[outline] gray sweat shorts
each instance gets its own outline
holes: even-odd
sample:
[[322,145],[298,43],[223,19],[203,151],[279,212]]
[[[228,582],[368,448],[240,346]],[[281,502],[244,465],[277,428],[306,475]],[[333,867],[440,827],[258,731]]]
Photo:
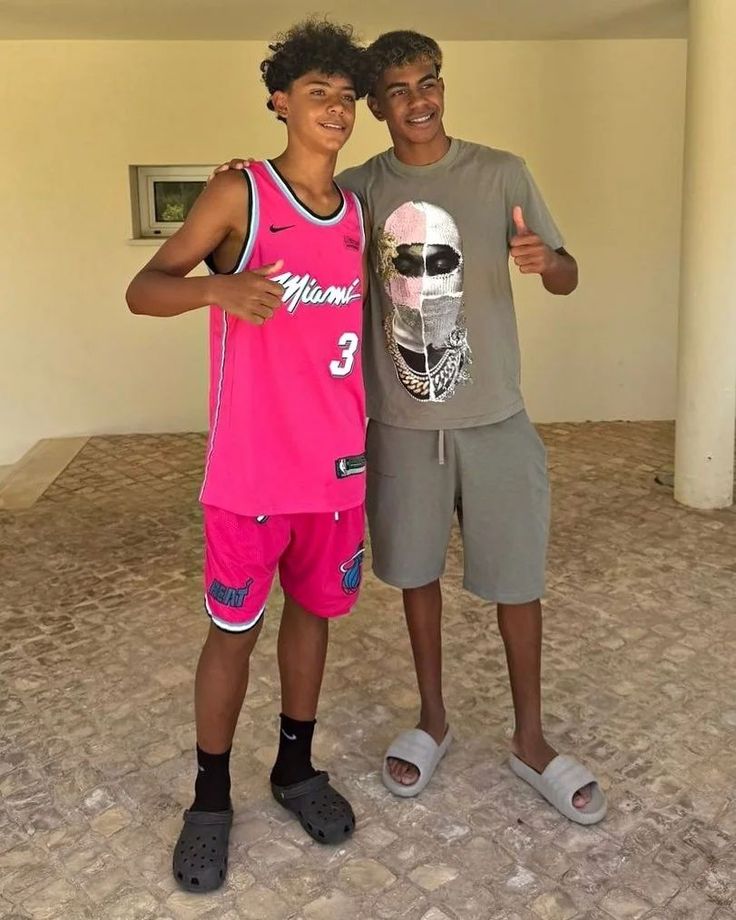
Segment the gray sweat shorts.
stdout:
[[530,602],[544,595],[545,562],[549,527],[549,488],[544,445],[524,410],[503,421],[483,426],[439,431],[398,428],[370,420],[367,435],[367,507],[374,571],[379,579],[398,588],[420,587],[436,580],[443,574],[453,518],[458,515],[464,550],[464,588],[487,601],[512,604]]

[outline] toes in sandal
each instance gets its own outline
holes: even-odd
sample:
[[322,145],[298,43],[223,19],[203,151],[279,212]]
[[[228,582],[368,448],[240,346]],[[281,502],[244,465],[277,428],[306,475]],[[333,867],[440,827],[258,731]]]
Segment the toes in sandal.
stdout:
[[271,785],[273,796],[282,806],[296,815],[305,831],[317,842],[323,844],[338,844],[351,835],[355,826],[355,819],[353,811],[347,800],[329,784],[329,775],[321,770],[316,776],[304,781],[286,786]]
[[[385,786],[395,795],[401,797],[412,797],[417,795],[426,787],[451,743],[452,736],[448,727],[444,738],[439,746],[427,732],[417,728],[401,732],[388,749],[384,757],[382,777]],[[401,784],[391,776],[388,763],[391,758],[401,760],[414,766],[419,775],[416,781],[410,785]]]
[[[509,766],[514,773],[529,784],[565,817],[578,824],[589,825],[598,823],[605,817],[607,809],[606,798],[594,775],[574,758],[568,755],[557,755],[547,766],[541,774],[534,770],[512,753],[509,759]],[[577,791],[589,786],[591,790],[591,801],[582,808],[577,808],[572,801]]]
[[229,836],[233,818],[233,811],[212,812],[188,811],[184,811],[184,824],[173,852],[173,874],[180,887],[189,892],[209,892],[218,888],[223,884],[227,872]]

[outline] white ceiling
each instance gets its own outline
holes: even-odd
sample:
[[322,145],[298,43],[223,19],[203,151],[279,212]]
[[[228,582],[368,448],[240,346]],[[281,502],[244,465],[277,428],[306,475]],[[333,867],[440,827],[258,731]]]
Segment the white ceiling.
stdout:
[[666,38],[685,37],[687,29],[687,0],[417,0],[413,3],[398,4],[395,0],[323,0],[325,7],[300,0],[119,0],[0,0],[0,39],[264,40],[313,12],[327,13],[334,20],[352,22],[366,40],[390,29],[405,28],[420,30],[444,40],[530,40],[604,38]]

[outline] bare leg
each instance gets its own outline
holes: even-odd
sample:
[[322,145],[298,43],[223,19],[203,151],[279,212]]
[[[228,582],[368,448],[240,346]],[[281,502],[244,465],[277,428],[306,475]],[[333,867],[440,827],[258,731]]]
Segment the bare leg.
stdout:
[[[413,654],[421,703],[419,727],[431,735],[439,745],[447,732],[446,714],[442,690],[442,652],[441,629],[442,599],[440,581],[436,580],[428,585],[403,591],[405,613]],[[399,759],[389,758],[388,769],[394,781],[410,786],[417,782],[419,774],[415,766]]]
[[211,624],[198,664],[195,683],[195,709],[197,732],[197,742],[201,749],[214,754],[223,753],[231,747],[235,730],[247,689],[249,674],[249,660],[261,629],[261,621],[257,626],[245,633],[226,633]]
[[[529,603],[516,605],[498,604],[498,623],[505,647],[515,715],[515,729],[512,748],[517,757],[540,774],[557,753],[547,742],[543,735],[541,712],[541,674],[542,618],[541,602],[536,600]],[[590,787],[583,787],[572,799],[576,808],[583,808],[592,800]]]
[[315,720],[325,664],[328,640],[328,620],[308,612],[287,595],[285,600],[278,640],[278,657],[281,680],[282,712],[294,720],[309,721]]

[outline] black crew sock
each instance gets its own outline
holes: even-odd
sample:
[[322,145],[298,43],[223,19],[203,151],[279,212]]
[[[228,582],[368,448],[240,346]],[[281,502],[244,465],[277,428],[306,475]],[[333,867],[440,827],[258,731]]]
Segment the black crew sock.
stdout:
[[231,784],[229,771],[230,749],[220,754],[211,754],[203,750],[197,745],[196,751],[197,755],[198,771],[195,783],[195,799],[189,811],[225,811],[231,808],[230,792]]
[[279,748],[276,762],[271,773],[271,782],[279,786],[288,786],[308,779],[318,774],[311,765],[311,745],[316,721],[297,721],[281,713],[280,720]]

